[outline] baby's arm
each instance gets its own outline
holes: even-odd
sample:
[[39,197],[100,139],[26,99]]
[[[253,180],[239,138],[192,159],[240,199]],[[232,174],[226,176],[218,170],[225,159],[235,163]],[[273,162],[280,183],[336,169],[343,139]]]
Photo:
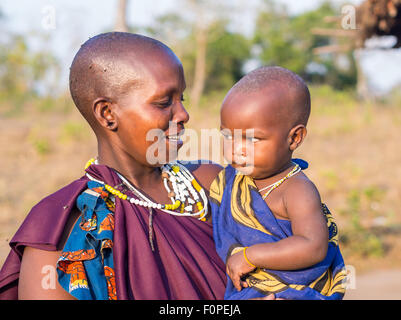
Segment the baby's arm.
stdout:
[[[288,217],[291,222],[293,235],[289,237],[273,243],[263,243],[254,245],[246,249],[246,256],[251,263],[257,267],[278,270],[295,270],[309,267],[323,260],[326,256],[328,245],[328,232],[327,223],[322,212],[320,195],[313,183],[308,180],[301,178],[297,178],[292,180],[286,187],[283,198],[283,204],[286,209]],[[240,278],[254,269],[246,260],[242,251],[230,257],[227,262],[227,271],[237,289],[241,289]]]

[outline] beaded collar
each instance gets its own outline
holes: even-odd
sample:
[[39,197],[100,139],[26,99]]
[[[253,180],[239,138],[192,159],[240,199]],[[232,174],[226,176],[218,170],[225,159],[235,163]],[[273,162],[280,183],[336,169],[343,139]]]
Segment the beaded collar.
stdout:
[[[199,220],[205,221],[208,211],[208,201],[205,191],[187,168],[178,162],[173,162],[161,166],[163,183],[166,190],[171,200],[172,204],[164,204],[156,203],[149,199],[130,183],[124,176],[117,172],[116,173],[128,189],[134,193],[137,198],[131,197],[123,193],[102,181],[96,179],[86,172],[86,176],[90,179],[104,185],[104,188],[115,197],[128,201],[133,204],[153,209],[159,209],[167,213],[178,216],[185,216],[198,217]],[[86,163],[85,169],[93,164],[98,164],[97,160],[93,158]]]

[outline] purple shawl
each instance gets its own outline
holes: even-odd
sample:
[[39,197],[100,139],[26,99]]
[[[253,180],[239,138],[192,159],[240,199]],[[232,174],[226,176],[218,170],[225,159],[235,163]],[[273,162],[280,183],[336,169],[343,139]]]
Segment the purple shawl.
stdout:
[[[116,277],[117,299],[183,299],[187,300],[206,299],[223,299],[226,279],[224,264],[216,252],[213,240],[211,224],[193,218],[172,216],[159,210],[153,210],[153,231],[155,252],[152,251],[149,241],[148,225],[149,213],[147,209],[117,198],[116,203],[113,257]],[[17,299],[19,272],[24,245],[51,251],[56,250],[69,215],[79,194],[86,189],[87,177],[82,177],[44,199],[34,207],[10,242],[11,250],[0,272],[0,299]],[[95,178],[101,180],[110,185],[117,185],[122,183],[114,171],[104,165],[92,165],[86,170]]]

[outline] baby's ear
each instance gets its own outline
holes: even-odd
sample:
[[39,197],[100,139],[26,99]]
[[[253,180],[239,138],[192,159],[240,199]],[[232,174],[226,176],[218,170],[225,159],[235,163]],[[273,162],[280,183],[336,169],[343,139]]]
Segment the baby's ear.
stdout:
[[296,126],[291,129],[288,138],[289,144],[289,148],[292,152],[293,151],[298,148],[298,147],[304,140],[307,134],[307,130],[305,126],[301,124]]
[[117,118],[114,113],[112,104],[109,100],[102,98],[96,99],[93,105],[93,111],[96,118],[100,125],[105,128],[111,130],[116,130],[117,128]]

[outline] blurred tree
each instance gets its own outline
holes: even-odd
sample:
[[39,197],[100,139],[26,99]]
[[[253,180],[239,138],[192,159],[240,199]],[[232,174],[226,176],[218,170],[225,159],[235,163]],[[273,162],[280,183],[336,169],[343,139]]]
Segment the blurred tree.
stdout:
[[117,5],[117,11],[114,29],[114,31],[124,32],[128,32],[127,15],[127,9],[129,1],[130,0],[118,0]]
[[243,35],[229,30],[228,27],[228,21],[221,20],[215,23],[212,27],[209,33],[209,39],[207,53],[207,60],[208,62],[206,71],[207,77],[205,87],[205,92],[210,92],[218,90],[227,90],[244,75],[243,67],[251,56],[251,48],[252,42]]
[[329,45],[318,46],[314,50],[315,54],[330,53],[336,55],[345,53],[349,56],[352,51],[353,54],[354,69],[356,69],[356,90],[359,98],[364,99],[374,98],[374,92],[369,88],[368,81],[361,64],[362,50],[366,48],[367,40],[384,36],[391,37],[395,40],[392,45],[387,44],[382,47],[377,40],[375,47],[377,49],[401,48],[401,0],[365,0],[356,7],[351,5],[344,5],[341,9],[343,17],[326,17],[328,19],[338,23],[334,28],[317,28],[312,30],[313,34],[325,35],[330,37],[333,44]]
[[357,14],[356,14],[359,33],[357,34],[356,47],[361,48],[365,46],[365,41],[375,36],[393,36],[396,40],[392,48],[401,48],[401,0],[364,0],[357,8]]
[[[272,1],[264,1],[265,8],[259,14],[257,18],[255,28],[254,41],[258,48],[260,53],[258,57],[263,64],[279,65],[287,68],[297,73],[304,73],[309,58],[306,48],[308,39],[303,40],[296,34],[292,24],[290,22],[291,19],[288,14],[284,5],[279,5]],[[302,33],[302,30],[298,30]]]
[[192,2],[188,9],[189,15],[179,15],[175,13],[169,13],[159,17],[151,27],[144,29],[145,32],[169,45],[181,60],[183,64],[190,96],[190,102],[193,107],[198,106],[201,96],[217,90],[228,90],[243,74],[243,65],[249,59],[252,42],[244,36],[229,29],[229,19],[218,15],[211,16],[207,14],[211,9],[206,6],[206,2]]
[[256,22],[254,38],[254,43],[259,49],[260,53],[258,57],[262,63],[270,65],[279,65],[287,68],[299,74],[306,79],[312,82],[324,82],[337,88],[342,88],[355,85],[356,81],[356,69],[351,51],[347,52],[340,57],[336,54],[331,53],[320,55],[314,54],[313,49],[317,47],[329,45],[332,41],[330,37],[325,35],[316,34],[310,31],[315,28],[319,28],[331,26],[333,22],[327,21],[326,17],[335,15],[336,9],[328,2],[324,2],[316,9],[305,12],[295,16],[289,16],[284,5],[280,5],[270,0],[264,2],[265,7],[259,14]]
[[[192,25],[192,30],[195,52],[193,66],[194,64],[190,92],[191,103],[194,107],[198,107],[202,95],[204,91],[207,78],[207,54],[209,42],[209,35],[212,27],[221,17],[218,13],[224,11],[219,11],[216,4],[209,0],[187,0],[187,6],[191,13],[191,15],[195,17],[194,22]],[[224,6],[225,2],[220,2],[219,6]]]
[[[227,20],[218,20],[209,26],[207,34],[203,40],[205,43],[199,44],[199,34],[190,33],[175,46],[182,48],[174,51],[181,53],[180,58],[183,63],[187,81],[191,91],[191,105],[195,107],[199,105],[199,100],[202,94],[208,94],[214,91],[227,90],[244,75],[243,67],[246,62],[251,56],[251,41],[241,34],[229,30]],[[200,54],[198,50],[200,45],[204,47]]]
[[[16,106],[20,106],[27,98],[40,95],[51,95],[54,90],[54,78],[60,73],[60,68],[58,62],[54,56],[47,51],[35,51],[30,50],[25,37],[21,35],[10,35],[4,42],[0,43],[0,99],[13,100]],[[53,73],[53,77],[49,76]]]

